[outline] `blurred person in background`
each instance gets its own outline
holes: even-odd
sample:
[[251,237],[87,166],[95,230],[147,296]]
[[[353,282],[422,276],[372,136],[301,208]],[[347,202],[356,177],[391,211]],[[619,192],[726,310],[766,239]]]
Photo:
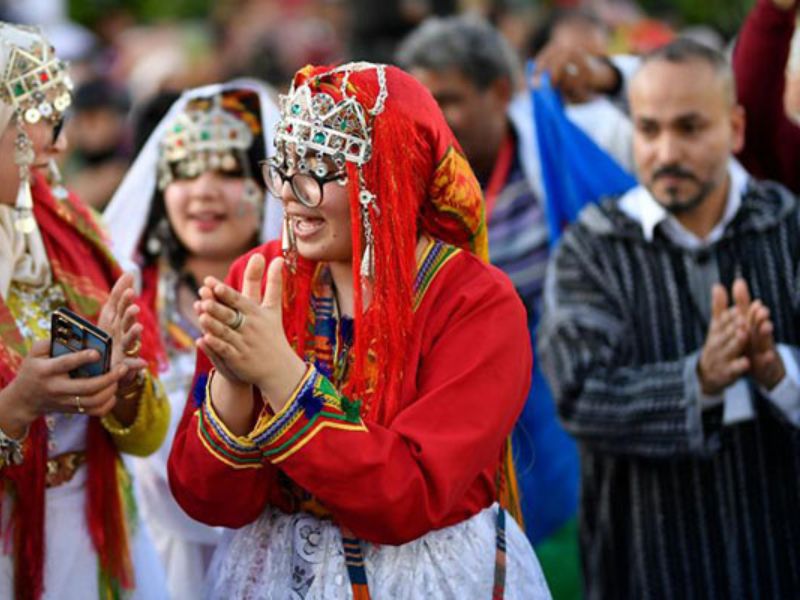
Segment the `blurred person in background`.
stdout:
[[166,571],[169,592],[173,598],[201,598],[207,567],[222,532],[187,517],[172,497],[167,480],[166,465],[171,443],[190,390],[196,358],[195,341],[201,334],[197,317],[193,309],[200,283],[208,276],[223,278],[234,259],[264,240],[280,236],[281,208],[273,198],[271,213],[259,163],[266,159],[278,114],[266,87],[252,80],[241,80],[198,88],[183,93],[152,132],[104,215],[116,252],[123,264],[134,264],[141,275],[143,301],[156,312],[169,364],[162,376],[173,410],[166,444],[153,456],[135,462],[136,481],[140,495],[142,518],[149,527]]
[[124,30],[113,41],[113,49],[108,54],[114,58],[107,67],[107,76],[127,91],[134,107],[163,91],[178,91],[219,81],[222,70],[220,54],[215,35],[208,23],[195,21],[172,21],[138,26]]
[[[549,243],[543,190],[532,130],[532,112],[508,112],[520,77],[518,59],[498,31],[486,22],[472,16],[428,19],[402,43],[398,50],[397,61],[430,90],[454,132],[481,184],[488,227],[490,261],[509,275],[526,307],[532,336],[537,322],[549,251]],[[526,532],[535,547],[555,598],[575,597],[579,580],[576,519],[578,488],[577,454],[574,443],[558,424],[551,398],[547,395],[531,393],[513,438]]]
[[625,169],[632,171],[632,128],[628,117],[613,101],[614,96],[622,92],[624,81],[624,71],[628,73],[634,63],[632,58],[625,57],[621,59],[622,67],[618,66],[608,58],[609,50],[609,28],[597,15],[588,9],[557,9],[551,12],[530,39],[528,53],[534,62],[536,73],[548,72],[552,86],[560,91],[568,107],[567,116],[611,155]]
[[[123,596],[145,600],[165,598],[163,576],[154,549],[140,523],[130,478],[119,453],[144,456],[154,452],[163,441],[169,419],[169,404],[155,374],[160,353],[152,317],[146,307],[134,303],[133,281],[112,258],[92,213],[68,191],[56,196],[41,172],[65,150],[67,141],[62,129],[64,114],[70,105],[72,84],[65,65],[37,29],[0,22],[0,72],[3,77],[0,96],[0,352],[0,485],[3,508],[0,525],[6,542],[0,554],[0,598],[98,599]],[[54,311],[66,307],[99,326],[111,336],[109,371],[101,376],[71,377],[73,370],[100,360],[97,350],[81,350],[51,359],[51,318]]]
[[639,186],[621,197],[588,207],[565,235],[552,259],[545,291],[545,306],[538,343],[540,355],[566,428],[579,442],[582,470],[580,540],[587,598],[793,598],[800,585],[800,528],[800,398],[798,280],[800,261],[800,208],[796,197],[779,184],[751,179],[732,156],[744,142],[745,114],[736,101],[732,69],[722,54],[690,40],[679,39],[646,56],[628,88]]
[[417,26],[429,16],[446,16],[456,13],[459,7],[457,0],[390,0],[382,2],[373,2],[369,0],[354,0],[350,2],[351,21],[350,56],[356,60],[368,60],[376,62],[391,62],[401,41]]
[[97,78],[84,82],[77,87],[72,109],[72,116],[66,126],[72,149],[63,168],[64,177],[69,181],[69,186],[85,202],[97,211],[102,211],[124,176],[130,161],[130,137],[127,122],[129,101],[126,93],[106,78]]
[[219,5],[217,9],[217,34],[221,65],[228,77],[246,76],[260,78],[280,92],[286,91],[296,70],[307,64],[335,64],[344,58],[351,7],[350,3],[342,1],[298,0],[287,2],[256,0],[242,0],[235,4]]
[[554,9],[546,14],[529,41],[528,52],[530,56],[536,56],[550,43],[564,47],[581,48],[594,55],[602,56],[608,54],[611,33],[608,26],[600,17],[589,9],[566,8]]

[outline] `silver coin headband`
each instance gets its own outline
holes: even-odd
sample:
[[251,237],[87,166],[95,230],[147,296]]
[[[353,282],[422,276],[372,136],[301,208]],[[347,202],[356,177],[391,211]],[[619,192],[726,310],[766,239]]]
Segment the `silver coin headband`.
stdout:
[[253,142],[254,136],[248,125],[222,106],[222,96],[219,94],[210,99],[210,105],[204,106],[193,103],[177,116],[166,132],[159,148],[159,189],[163,191],[175,177],[182,178],[194,178],[207,171],[214,170],[232,171],[238,167],[249,173],[250,169],[246,154]]
[[[0,88],[0,100],[14,109],[13,121],[17,128],[14,159],[19,169],[20,184],[15,205],[15,228],[22,233],[31,233],[36,226],[33,210],[33,202],[30,187],[30,167],[35,157],[32,143],[25,129],[25,123],[33,125],[44,119],[54,124],[61,119],[72,103],[73,84],[67,71],[67,64],[56,57],[54,48],[49,44],[38,28],[16,25],[0,24],[0,36],[8,52],[7,59]],[[31,45],[22,46],[9,41],[9,36],[3,32],[15,30],[31,35],[32,41]]]
[[[343,170],[347,161],[358,167],[359,198],[361,205],[361,218],[365,247],[361,265],[361,277],[372,279],[374,272],[374,257],[371,215],[377,213],[376,197],[366,186],[361,168],[372,158],[372,130],[375,118],[383,112],[388,94],[386,82],[385,65],[361,62],[346,64],[316,76],[296,88],[293,82],[288,94],[279,96],[281,119],[277,126],[274,142],[276,147],[275,162],[304,173],[312,172],[312,166],[306,159],[312,156],[317,159],[313,167],[314,174],[321,178],[328,174],[329,168],[322,159],[329,157],[337,170]],[[375,70],[379,89],[374,105],[367,110],[348,90],[350,74],[368,70]],[[342,99],[337,101],[329,93],[311,90],[311,81],[322,79],[340,73],[344,74],[339,87]],[[287,222],[284,228],[284,252],[293,252],[293,237]]]
[[34,124],[45,118],[53,122],[58,121],[71,104],[73,84],[67,70],[67,63],[57,58],[54,49],[46,40],[37,29],[32,28],[28,30],[40,38],[29,47],[24,48],[9,42],[4,42],[10,50],[0,90],[0,100],[15,108],[17,113],[22,116],[27,123]]

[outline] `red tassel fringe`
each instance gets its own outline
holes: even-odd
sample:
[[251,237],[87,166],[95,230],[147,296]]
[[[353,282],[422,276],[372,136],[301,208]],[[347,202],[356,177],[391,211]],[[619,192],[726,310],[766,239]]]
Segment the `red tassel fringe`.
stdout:
[[101,569],[124,589],[132,589],[134,585],[133,568],[129,550],[127,525],[121,499],[117,470],[117,451],[110,437],[105,431],[98,419],[91,419],[88,430],[88,443],[87,466],[88,470],[86,515],[91,538],[98,555]]
[[[427,191],[427,181],[435,166],[433,144],[415,137],[419,135],[411,117],[400,110],[388,110],[393,98],[390,93],[387,103],[387,110],[375,119],[372,144],[373,159],[362,168],[367,189],[376,195],[379,210],[371,213],[371,222],[374,238],[375,275],[367,290],[355,284],[355,362],[342,392],[349,397],[363,400],[367,417],[388,424],[399,410],[398,401],[408,334],[413,316],[413,285],[416,272],[415,252],[419,233],[419,211]],[[297,349],[304,349],[310,336],[308,307],[315,264],[298,259],[295,274],[285,273],[284,322],[288,334]],[[348,162],[347,166],[350,183],[350,207],[353,248],[353,282],[361,282],[360,269],[364,245],[357,168]],[[371,107],[379,90],[373,74],[363,78],[355,74],[350,81],[358,80],[357,95],[363,106]],[[339,96],[338,87],[323,82],[316,84],[328,93]],[[312,69],[298,76],[299,80],[315,76]],[[423,149],[431,149],[423,156]]]
[[15,600],[39,600],[44,590],[45,520],[44,506],[47,434],[44,418],[39,418],[32,424],[25,446],[25,461],[21,466],[4,466],[4,474],[13,484],[16,494],[10,525],[13,529],[15,553]]

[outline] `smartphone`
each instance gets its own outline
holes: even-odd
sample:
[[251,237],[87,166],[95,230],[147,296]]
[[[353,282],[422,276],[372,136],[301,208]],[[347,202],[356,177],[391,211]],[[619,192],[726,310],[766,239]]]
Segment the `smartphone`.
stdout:
[[50,357],[56,357],[87,349],[95,349],[100,355],[100,359],[91,363],[85,364],[69,373],[72,378],[93,377],[107,373],[110,367],[112,344],[112,339],[110,335],[86,319],[66,308],[59,308],[52,314],[51,325],[51,338]]

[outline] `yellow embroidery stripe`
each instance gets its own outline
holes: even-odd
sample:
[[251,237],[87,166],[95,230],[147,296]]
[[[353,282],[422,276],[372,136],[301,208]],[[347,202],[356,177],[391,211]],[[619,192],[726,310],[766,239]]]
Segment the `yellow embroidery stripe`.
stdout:
[[423,253],[418,264],[418,272],[415,281],[415,293],[413,310],[416,311],[421,304],[427,291],[435,278],[444,266],[455,256],[459,254],[461,250],[453,246],[447,245],[442,242],[432,240],[428,245]]
[[234,469],[238,470],[251,468],[256,469],[260,469],[263,465],[259,463],[237,463],[230,460],[219,452],[206,440],[201,428],[202,428],[201,417],[198,410],[194,415],[198,422],[197,429],[197,435],[201,442],[201,443],[211,455],[221,462]]
[[[248,436],[249,440],[254,440],[263,434],[275,423],[286,415],[294,406],[297,397],[304,388],[307,382],[313,375],[315,371],[309,364],[303,377],[292,393],[290,397],[278,413],[271,415],[266,412],[262,412],[253,430]],[[302,408],[282,426],[266,443],[278,438],[293,425],[303,414]]]
[[355,424],[346,423],[324,419],[303,438],[299,440],[284,452],[275,457],[270,459],[273,464],[277,464],[283,461],[301,449],[315,437],[323,428],[328,427],[336,429],[351,431],[367,431],[366,427],[363,423]]
[[256,446],[252,442],[249,438],[236,435],[230,431],[216,412],[213,405],[211,394],[211,385],[216,372],[213,368],[209,373],[206,384],[204,404],[207,413],[209,417],[213,422],[213,426],[219,428],[223,434],[236,444],[242,447],[242,451],[251,450],[257,450]]

